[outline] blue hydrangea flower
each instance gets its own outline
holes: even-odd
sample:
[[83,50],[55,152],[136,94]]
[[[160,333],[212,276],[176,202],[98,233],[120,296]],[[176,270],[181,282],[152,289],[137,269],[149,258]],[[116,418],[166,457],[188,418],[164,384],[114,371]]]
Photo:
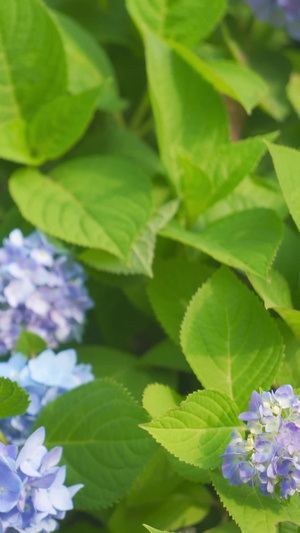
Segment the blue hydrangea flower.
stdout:
[[75,350],[69,349],[56,354],[48,348],[35,358],[31,359],[27,359],[23,354],[19,353],[12,355],[8,361],[0,363],[0,376],[15,381],[29,393],[30,404],[25,414],[6,419],[0,420],[0,428],[9,443],[22,444],[28,436],[35,420],[43,407],[60,395],[67,391],[94,380],[91,365],[83,364],[77,364],[77,355]]
[[59,447],[53,448],[49,453],[44,444],[45,430],[42,426],[28,438],[23,447],[19,452],[17,446],[0,444],[0,533],[15,531],[26,533],[52,532],[59,528],[57,520],[63,519],[67,511],[73,508],[72,497],[84,486],[80,484],[69,487],[64,486],[66,471],[66,466],[57,466],[61,458],[63,448]]
[[249,404],[249,411],[240,414],[239,418],[246,423],[247,436],[245,440],[236,430],[232,433],[230,442],[222,456],[223,460],[222,471],[224,476],[231,485],[241,485],[245,483],[251,486],[257,485],[262,495],[278,493],[281,498],[287,499],[296,493],[300,493],[300,405],[299,396],[295,395],[291,385],[284,385],[275,391],[258,393],[253,391]]
[[28,330],[42,337],[49,348],[54,348],[63,342],[68,342],[74,339],[80,342],[86,311],[94,305],[84,285],[85,281],[85,276],[83,268],[80,264],[72,260],[69,254],[59,252],[46,238],[41,232],[36,231],[25,238],[19,229],[15,229],[3,242],[3,246],[0,250],[0,355],[4,355],[9,351],[14,350],[21,328]]
[[300,40],[300,4],[299,0],[245,0],[250,6],[260,20],[265,21],[274,26],[284,28],[295,40]]

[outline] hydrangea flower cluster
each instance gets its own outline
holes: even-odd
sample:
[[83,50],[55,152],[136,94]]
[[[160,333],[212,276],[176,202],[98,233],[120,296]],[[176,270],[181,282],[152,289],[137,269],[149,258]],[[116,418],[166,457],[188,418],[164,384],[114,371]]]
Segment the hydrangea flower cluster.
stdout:
[[300,4],[299,0],[245,0],[254,11],[256,15],[260,20],[268,22],[274,26],[283,28],[295,39],[300,40]]
[[60,342],[68,342],[73,339],[80,340],[85,317],[85,312],[94,305],[84,285],[85,279],[83,267],[78,263],[72,260],[68,254],[59,252],[46,238],[41,232],[36,231],[25,238],[19,229],[15,229],[3,242],[3,246],[0,250],[0,355],[5,355],[9,350],[14,350],[21,328],[28,330],[42,337],[49,348],[56,348]]
[[66,473],[66,466],[57,466],[61,458],[62,448],[57,446],[49,452],[43,444],[45,437],[45,430],[42,426],[30,436],[18,454],[18,446],[0,444],[0,533],[8,531],[16,531],[20,533],[27,533],[52,532],[59,528],[57,520],[63,519],[67,511],[73,508],[72,498],[83,485],[79,484],[68,487],[64,485]]
[[248,435],[245,441],[237,431],[231,434],[232,439],[224,454],[222,470],[224,477],[228,479],[231,485],[239,485],[246,483],[251,486],[258,485],[261,494],[265,495],[278,493],[281,498],[287,499],[296,493],[300,493],[300,405],[299,396],[294,394],[292,386],[285,385],[272,392],[264,392],[260,394],[254,391],[249,402],[249,411],[243,413],[238,417],[247,423]]
[[76,364],[77,360],[77,355],[75,350],[69,349],[56,354],[52,350],[48,349],[35,358],[31,359],[27,359],[23,354],[19,353],[12,355],[8,361],[0,363],[0,376],[4,377],[16,382],[29,393],[30,404],[25,414],[6,419],[0,420],[0,428],[8,442],[16,444],[22,444],[29,434],[36,418],[44,406],[65,392],[93,380],[94,378],[90,365],[86,364]]

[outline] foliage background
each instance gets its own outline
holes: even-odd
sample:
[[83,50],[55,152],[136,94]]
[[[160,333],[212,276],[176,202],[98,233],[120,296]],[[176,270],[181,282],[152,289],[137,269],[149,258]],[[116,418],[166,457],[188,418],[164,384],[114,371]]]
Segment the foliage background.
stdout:
[[284,503],[264,497],[248,487],[232,487],[219,475],[220,460],[239,412],[245,409],[252,391],[289,383],[299,388],[300,294],[299,290],[300,226],[299,146],[300,84],[299,46],[282,31],[255,20],[244,2],[219,0],[46,0],[12,0],[0,3],[0,122],[1,238],[17,226],[28,234],[34,225],[65,245],[89,272],[89,288],[96,305],[89,314],[82,346],[76,346],[80,361],[92,363],[97,380],[64,395],[44,409],[36,425],[46,425],[48,446],[63,445],[69,483],[84,482],[85,488],[75,497],[76,507],[60,529],[64,532],[142,533],[146,523],[150,532],[174,531],[193,526],[197,532],[297,532],[300,516],[297,496]]

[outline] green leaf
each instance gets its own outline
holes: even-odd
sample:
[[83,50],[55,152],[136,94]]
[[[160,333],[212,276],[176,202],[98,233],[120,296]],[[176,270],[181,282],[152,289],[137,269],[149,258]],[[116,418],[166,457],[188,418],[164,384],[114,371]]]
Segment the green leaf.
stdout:
[[300,365],[300,350],[299,339],[292,333],[291,329],[286,326],[281,320],[278,320],[278,324],[280,328],[283,338],[285,348],[285,352],[284,356],[283,363],[278,372],[276,378],[276,382],[281,385],[288,383],[294,388],[297,388],[299,385]]
[[193,298],[186,313],[181,330],[181,340],[184,353],[191,367],[205,388],[213,388],[225,394],[234,400],[241,411],[246,410],[252,391],[260,387],[266,391],[270,388],[280,366],[283,355],[283,343],[275,322],[269,315],[255,295],[228,269],[223,267],[216,272],[211,279],[200,288]]
[[276,533],[300,533],[300,528],[297,524],[289,522],[282,522],[277,525],[277,528]]
[[202,168],[194,163],[189,158],[181,156],[180,161],[183,171],[182,185],[183,195],[183,199],[186,210],[187,211],[188,219],[191,224],[195,223],[200,214],[208,208],[211,203],[214,187],[213,181],[209,174],[205,172]]
[[291,214],[299,230],[300,230],[300,193],[298,169],[300,164],[300,152],[288,147],[275,145],[268,143],[268,147],[272,157],[277,177],[285,199]]
[[30,146],[36,160],[40,163],[60,157],[78,141],[92,118],[98,98],[99,92],[99,88],[86,91],[79,94],[71,95],[67,94],[59,97],[41,107],[30,124],[28,132]]
[[146,55],[148,76],[159,144],[162,159],[167,169],[171,180],[175,187],[180,188],[181,170],[178,158],[179,153],[186,152],[196,164],[200,164],[214,148],[229,141],[227,116],[224,104],[221,98],[209,84],[169,46],[152,35],[147,34],[146,41]]
[[[157,383],[148,385],[143,394],[143,406],[150,415],[151,417],[155,418],[171,408],[179,405],[182,399],[182,397],[171,388]],[[195,483],[210,483],[210,475],[209,471],[187,463],[183,462],[173,455],[166,452],[167,454],[168,460],[173,470],[182,478]]]
[[180,347],[168,339],[164,339],[164,340],[154,346],[148,351],[144,354],[140,360],[140,365],[144,365],[155,366],[163,368],[172,369],[185,372],[190,372],[190,367],[188,365]]
[[[67,465],[67,476],[68,484],[77,483],[84,483],[84,487],[78,494],[76,501],[78,507],[88,509],[103,507],[110,505],[125,495],[144,466],[150,458],[154,450],[153,441],[137,426],[147,419],[146,413],[118,383],[100,379],[66,393],[44,408],[36,423],[36,428],[43,424],[46,429],[46,445],[50,447],[57,446],[63,446],[63,457],[62,462]],[[109,460],[103,460],[106,456]]]
[[58,166],[51,172],[50,177],[43,176],[39,171],[32,169],[21,169],[15,172],[10,180],[10,192],[24,217],[42,230],[54,236],[79,245],[104,249],[123,259],[127,259],[131,246],[147,222],[151,212],[152,203],[150,181],[147,174],[136,164],[126,159],[107,156],[99,157],[95,156],[72,160]]
[[175,214],[178,208],[178,200],[173,200],[163,205],[162,205],[147,223],[141,235],[136,240],[132,247],[126,264],[110,254],[101,250],[86,250],[79,254],[78,259],[98,270],[109,272],[116,274],[143,274],[153,278],[152,265],[154,256],[156,241],[156,236],[159,230],[163,228],[166,224]]
[[127,0],[127,7],[130,14],[142,31],[148,31],[152,32],[162,39],[172,39],[190,46],[195,45],[200,39],[204,39],[213,29],[217,24],[224,13],[226,4],[225,0],[214,0],[213,4],[208,0],[145,0],[141,2],[138,0]]
[[253,108],[258,105],[264,94],[268,91],[268,87],[261,77],[254,71],[249,69],[230,60],[219,59],[211,60],[208,62],[203,60],[191,51],[177,43],[171,43],[171,45],[185,61],[219,92],[226,95],[240,103],[249,115]]
[[151,533],[168,533],[170,532],[159,530],[157,529],[145,524],[143,524],[146,529]]
[[35,334],[22,328],[16,345],[15,352],[20,352],[26,356],[29,357],[33,355],[37,355],[38,354],[47,348],[47,346],[45,342],[42,338]]
[[233,429],[237,428],[243,431],[243,426],[238,427],[238,413],[236,405],[231,399],[216,391],[198,391],[190,394],[187,398],[179,407],[170,410],[147,424],[141,426],[146,430],[163,446],[171,453],[186,463],[205,468],[216,467],[221,461],[220,455],[224,450]]
[[212,475],[213,483],[220,497],[223,504],[244,533],[275,533],[278,522],[285,521],[300,522],[300,509],[298,496],[296,495],[288,500],[280,499],[276,494],[274,497],[268,496],[263,496],[259,493],[258,488],[252,488],[245,484],[241,486],[230,486],[228,480],[224,479],[221,473],[215,471]]
[[213,182],[213,196],[210,203],[214,203],[224,198],[233,191],[246,175],[252,172],[266,151],[265,139],[273,140],[276,134],[270,134],[265,137],[261,136],[251,137],[242,141],[226,144],[217,148],[211,155],[203,165],[204,170],[209,174]]
[[257,208],[234,213],[218,220],[205,228],[201,233],[187,230],[180,226],[179,221],[172,220],[159,234],[163,236],[200,250],[211,256],[215,259],[230,266],[255,274],[263,278],[268,278],[268,271],[273,261],[277,249],[281,241],[283,225],[281,221],[274,211],[261,208]]
[[98,107],[103,110],[110,111],[118,110],[123,104],[118,95],[118,89],[116,80],[112,65],[107,55],[104,50],[92,36],[89,32],[71,18],[61,13],[51,12],[59,28],[66,55],[68,74],[68,88],[71,94],[78,94],[94,88],[101,87],[101,94],[98,100]]
[[292,303],[290,290],[286,279],[275,269],[271,268],[269,272],[269,279],[265,280],[252,274],[248,275],[250,281],[257,293],[260,295],[264,302],[266,309],[273,309],[277,307],[292,307]]
[[156,526],[174,530],[198,522],[207,514],[212,497],[206,489],[199,484],[191,484],[184,481],[174,470],[170,464],[167,452],[161,446],[150,460],[146,467],[137,479],[132,489],[123,501],[117,505],[109,520],[109,530],[113,533],[117,533],[121,531],[125,533],[143,533],[142,525],[144,521],[150,522]]
[[143,394],[143,405],[144,409],[148,412],[151,418],[155,418],[166,411],[179,405],[182,400],[182,396],[180,396],[177,392],[173,390],[169,387],[158,383],[154,383],[147,386]]
[[66,90],[66,67],[63,47],[59,33],[55,25],[42,2],[35,0],[12,0],[8,2],[1,2],[0,9],[0,20],[1,24],[0,37],[0,67],[1,71],[0,90],[1,101],[0,114],[0,157],[23,163],[30,163],[34,161],[34,156],[31,152],[27,139],[27,125],[40,108]]
[[180,329],[181,323],[188,303],[193,295],[202,283],[211,275],[213,271],[212,267],[197,261],[191,262],[184,258],[177,259],[162,260],[156,262],[154,269],[154,278],[149,283],[148,288],[148,292],[153,308],[158,319],[170,337],[175,343],[179,344]]
[[98,346],[79,346],[77,350],[79,361],[87,364],[91,364],[93,372],[96,378],[111,378],[124,386],[138,401],[142,401],[143,394],[146,387],[150,384],[154,382],[176,386],[176,376],[168,372],[164,369],[155,369],[140,365],[140,359],[126,352],[108,347]]
[[25,390],[18,386],[17,383],[7,378],[0,377],[0,418],[7,418],[15,416],[24,414],[29,406],[29,395],[25,391]]
[[289,60],[278,49],[274,50],[268,49],[258,44],[251,48],[247,61],[251,69],[264,81],[268,88],[267,92],[262,96],[261,103],[263,110],[276,120],[280,121],[284,120],[291,110],[287,96],[287,87],[291,70],[291,65]]
[[138,163],[151,175],[158,174],[163,174],[164,170],[157,153],[144,141],[130,130],[119,126],[114,122],[106,120],[93,124],[93,128],[89,130],[80,143],[77,145],[75,155],[79,157],[89,155],[114,155],[118,157],[125,157],[133,160]]
[[[244,66],[237,64],[233,61],[217,59],[210,62],[209,65],[218,76],[232,89],[235,94],[234,99],[241,103],[241,104],[245,109],[248,114],[258,105],[263,97],[267,92],[267,86],[263,79],[253,70]],[[229,96],[234,96],[229,94],[225,92]]]
[[299,117],[300,117],[300,74],[296,73],[292,73],[287,89],[287,93],[290,101]]
[[[163,498],[157,498],[155,502],[138,506],[126,506],[125,501],[119,505],[109,521],[111,533],[133,533],[144,533],[142,525],[144,520],[153,523],[157,526],[174,530],[185,526],[189,526],[200,522],[208,513],[212,497],[208,490],[202,486],[183,481],[179,486],[174,489],[171,493]],[[157,485],[154,489],[154,494],[157,493]],[[149,531],[157,531],[154,528]]]
[[233,191],[243,179],[248,174],[253,170],[267,149],[263,137],[258,136],[238,142],[226,144],[214,150],[208,159],[204,161],[201,168],[186,158],[181,157],[181,162],[184,171],[183,176],[183,184],[184,200],[189,216],[190,220],[195,222],[200,214],[213,204],[221,200]]
[[264,280],[253,275],[248,276],[251,283],[256,291],[262,298],[267,309],[272,309],[277,312],[293,331],[297,338],[300,338],[300,311],[293,309],[293,305],[290,288],[287,281],[279,272],[272,268],[269,273],[269,280]]
[[226,216],[237,212],[244,211],[255,208],[261,208],[273,210],[278,215],[281,220],[284,220],[288,214],[288,210],[283,197],[278,182],[272,179],[260,178],[256,176],[246,176],[231,194],[209,207],[206,212],[201,215],[200,221],[200,228],[203,224],[207,225]]

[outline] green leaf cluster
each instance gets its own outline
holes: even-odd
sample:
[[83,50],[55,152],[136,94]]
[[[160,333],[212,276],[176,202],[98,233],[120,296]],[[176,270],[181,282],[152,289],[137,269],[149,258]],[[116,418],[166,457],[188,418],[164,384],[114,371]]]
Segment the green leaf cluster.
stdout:
[[[12,0],[0,2],[0,205],[1,239],[17,226],[27,235],[36,227],[69,251],[87,269],[89,291],[96,305],[88,316],[82,346],[74,345],[80,363],[92,364],[95,380],[60,396],[44,408],[35,424],[46,428],[48,447],[63,446],[63,463],[67,465],[67,483],[85,483],[75,499],[75,510],[62,526],[62,533],[80,531],[110,533],[165,533],[175,531],[230,533],[296,533],[300,526],[299,504],[296,496],[287,501],[261,496],[255,487],[232,487],[220,474],[221,458],[233,430],[245,431],[237,415],[246,409],[253,390],[268,390],[289,383],[299,389],[300,292],[299,279],[300,247],[300,124],[300,64],[297,48],[282,30],[256,20],[241,0]],[[0,417],[5,418],[25,413],[30,399],[14,382],[0,377]],[[45,348],[44,341],[23,327],[15,350],[32,358]]]

